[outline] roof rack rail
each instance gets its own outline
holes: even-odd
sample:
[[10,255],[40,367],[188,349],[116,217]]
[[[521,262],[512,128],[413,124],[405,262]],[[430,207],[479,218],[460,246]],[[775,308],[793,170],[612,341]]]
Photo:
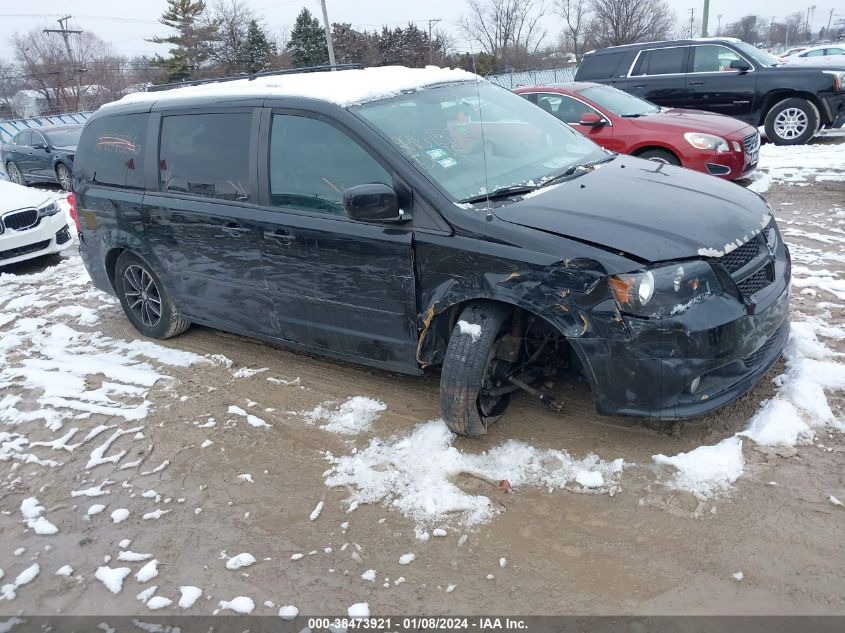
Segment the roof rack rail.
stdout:
[[361,64],[357,63],[347,63],[345,64],[325,65],[297,68],[266,71],[252,74],[217,78],[201,79],[147,86],[146,91],[152,92],[211,83],[224,82],[247,79],[252,80],[259,77],[303,73],[318,72],[332,70],[338,70],[357,69],[361,68]]

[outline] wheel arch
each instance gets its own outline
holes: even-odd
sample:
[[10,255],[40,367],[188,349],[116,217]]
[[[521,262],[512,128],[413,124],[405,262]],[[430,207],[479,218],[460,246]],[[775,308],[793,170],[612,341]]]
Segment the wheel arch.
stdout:
[[794,98],[799,98],[807,100],[814,105],[819,114],[821,125],[828,125],[832,122],[824,105],[817,95],[810,92],[790,89],[782,89],[770,92],[766,94],[760,109],[760,115],[757,126],[764,125],[769,112],[773,107],[785,99]]
[[661,150],[673,154],[681,164],[683,166],[684,162],[683,158],[674,147],[661,141],[655,141],[650,139],[632,149],[630,153],[633,156],[639,157],[641,154],[650,150]]

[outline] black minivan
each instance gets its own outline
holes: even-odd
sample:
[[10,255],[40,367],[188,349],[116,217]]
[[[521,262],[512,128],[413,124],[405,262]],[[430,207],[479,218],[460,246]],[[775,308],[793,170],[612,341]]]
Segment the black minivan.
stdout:
[[766,202],[754,192],[681,168],[607,152],[521,97],[460,70],[387,68],[270,76],[135,94],[101,108],[85,125],[74,166],[75,206],[82,258],[96,286],[118,297],[129,320],[146,337],[170,338],[196,323],[391,371],[416,374],[441,365],[441,410],[446,423],[458,434],[479,435],[502,415],[512,393],[522,390],[558,409],[560,405],[542,387],[552,376],[571,372],[589,381],[598,412],[674,419],[696,416],[730,402],[749,389],[779,357],[788,334],[790,256]]

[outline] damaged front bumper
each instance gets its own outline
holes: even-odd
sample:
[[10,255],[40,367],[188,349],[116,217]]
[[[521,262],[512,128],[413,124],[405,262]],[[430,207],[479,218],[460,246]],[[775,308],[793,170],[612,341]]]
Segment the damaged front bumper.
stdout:
[[761,293],[756,302],[741,303],[731,296],[714,296],[675,317],[660,319],[623,318],[631,337],[626,340],[583,337],[569,340],[582,364],[593,391],[597,409],[600,413],[670,419],[696,417],[728,404],[750,389],[780,357],[789,334],[788,308],[789,296],[789,273],[787,268],[774,283]]

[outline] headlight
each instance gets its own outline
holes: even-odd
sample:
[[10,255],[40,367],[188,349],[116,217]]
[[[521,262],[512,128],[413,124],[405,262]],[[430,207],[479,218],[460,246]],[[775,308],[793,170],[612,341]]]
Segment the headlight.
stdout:
[[60,209],[59,208],[55,201],[51,201],[39,207],[38,210],[39,217],[47,217],[52,216],[58,213]]
[[714,150],[720,153],[729,152],[729,147],[724,138],[712,135],[694,132],[686,132],[683,137],[694,147],[703,150]]
[[651,269],[638,273],[609,276],[610,287],[622,311],[632,315],[655,318],[680,314],[696,303],[713,294],[721,292],[721,286],[710,265],[703,261],[690,261]]
[[845,72],[840,71],[824,70],[824,73],[832,75],[834,79],[834,92],[842,91],[845,87]]

